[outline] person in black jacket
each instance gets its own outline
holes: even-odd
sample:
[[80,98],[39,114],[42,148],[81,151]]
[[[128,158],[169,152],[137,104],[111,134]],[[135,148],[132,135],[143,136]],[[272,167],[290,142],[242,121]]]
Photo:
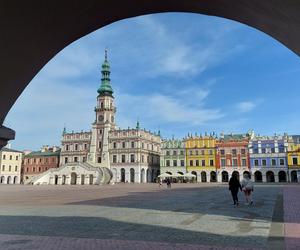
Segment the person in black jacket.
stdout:
[[229,189],[231,192],[234,204],[235,205],[239,205],[238,196],[239,188],[241,191],[241,185],[236,174],[237,173],[233,173],[232,177],[230,178],[229,185]]

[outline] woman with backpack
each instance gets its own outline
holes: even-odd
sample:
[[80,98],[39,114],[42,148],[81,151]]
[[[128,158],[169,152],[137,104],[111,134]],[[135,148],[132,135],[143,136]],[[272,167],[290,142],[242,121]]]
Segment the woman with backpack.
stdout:
[[238,178],[236,174],[237,173],[233,173],[231,179],[230,177],[229,185],[229,189],[231,192],[234,204],[232,205],[237,205],[237,206],[239,205],[238,196],[239,189],[241,189],[241,186]]
[[242,188],[242,192],[243,190],[245,194],[246,204],[247,205],[253,205],[252,195],[253,189],[254,191],[254,187],[253,183],[250,178],[248,174],[244,174],[244,177],[241,184]]

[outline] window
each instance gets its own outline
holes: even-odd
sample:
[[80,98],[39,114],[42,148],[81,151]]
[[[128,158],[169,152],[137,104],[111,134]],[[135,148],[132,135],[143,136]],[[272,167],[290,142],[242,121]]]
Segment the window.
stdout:
[[197,151],[196,149],[195,154],[198,155],[198,150]]
[[180,152],[180,155],[183,155],[184,153],[184,151],[182,149]]
[[68,157],[65,157],[65,164],[68,163]]
[[5,165],[2,166],[2,171],[5,171]]
[[9,166],[9,171],[11,171],[11,166]]
[[272,159],[271,161],[271,165],[274,166],[276,166],[277,165],[276,160],[277,159]]
[[132,142],[131,143],[131,148],[134,148],[136,146],[134,144],[136,143]]
[[6,159],[6,155],[4,153],[3,158],[4,161]]
[[184,167],[184,160],[181,160],[181,166]]
[[87,144],[84,144],[84,150],[87,150]]
[[246,166],[247,164],[246,159],[242,159],[242,166]]
[[241,154],[244,155],[245,155],[246,151],[245,149],[241,149]]
[[170,160],[166,160],[166,166],[169,167],[170,165]]
[[86,157],[83,157],[83,162],[86,162]]
[[193,153],[190,149],[189,154],[192,155],[193,155]]
[[209,155],[213,155],[213,150],[209,150]]
[[210,166],[214,166],[214,160],[211,159],[210,162]]
[[130,155],[130,160],[131,162],[135,162],[135,155],[133,154]]
[[144,155],[142,155],[142,163],[144,163]]
[[33,167],[33,172],[35,172],[35,167]]
[[117,147],[117,143],[115,141],[113,144],[113,148],[116,149]]
[[142,148],[144,148],[144,143],[142,143]]
[[113,155],[113,163],[117,163],[117,155]]
[[166,151],[166,155],[169,156],[170,154],[170,152],[168,151]]
[[225,155],[225,150],[220,150],[220,154],[223,155]]
[[285,146],[280,146],[279,149],[279,153],[284,153],[285,152],[284,147]]
[[75,149],[77,152],[78,148],[78,144],[75,144]]
[[254,150],[254,154],[258,154],[258,148],[255,148]]
[[238,164],[237,159],[233,159],[232,164],[233,166],[237,166]]
[[74,162],[78,162],[78,157],[74,157]]
[[262,161],[262,166],[266,166],[267,164],[266,165],[266,160],[264,158]]
[[201,155],[204,155],[205,154],[205,150],[201,150]]
[[193,166],[193,160],[190,160],[190,166]]
[[42,161],[41,157],[39,160],[40,164]]
[[17,173],[18,169],[18,166],[15,166],[15,170]]
[[66,151],[69,151],[69,145],[66,145]]
[[122,163],[125,163],[125,155],[122,155]]
[[254,160],[254,164],[255,166],[259,166],[259,160],[255,159],[257,160]]
[[271,153],[275,153],[275,148],[271,148]]
[[205,160],[202,160],[202,166],[205,166],[206,164]]
[[48,163],[48,158],[45,158],[45,162]]
[[279,164],[282,165],[280,166],[285,165],[285,160],[283,159],[279,159]]
[[175,156],[177,155],[177,151],[174,150],[173,153],[174,157]]
[[176,167],[177,167],[177,160],[173,160],[173,166]]
[[98,163],[101,163],[102,161],[101,157],[98,157]]
[[41,172],[41,167],[40,168],[39,166],[38,171]]
[[20,159],[18,158],[20,157],[16,156],[16,160]]
[[196,160],[196,166],[199,166],[199,160]]
[[262,148],[262,153],[266,154],[264,153],[266,153],[266,148]]
[[36,163],[36,159],[34,158],[33,162]]
[[293,165],[298,165],[298,161],[297,157],[293,157],[292,159]]
[[103,142],[99,141],[99,146],[100,150],[102,147],[102,143]]
[[10,155],[9,159],[12,160],[12,155]]
[[232,149],[232,155],[236,155],[237,154],[237,150],[236,149]]
[[26,171],[27,172],[29,172],[29,168],[27,166]]
[[226,164],[226,163],[225,159],[221,159],[221,165],[223,168]]
[[122,147],[125,148],[126,146],[125,142],[122,142]]

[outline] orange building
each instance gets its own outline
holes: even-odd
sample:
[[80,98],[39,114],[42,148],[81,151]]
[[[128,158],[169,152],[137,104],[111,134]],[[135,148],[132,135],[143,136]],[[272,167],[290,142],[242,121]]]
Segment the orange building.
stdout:
[[237,173],[241,180],[244,173],[250,174],[250,163],[248,145],[250,138],[248,134],[231,134],[227,135],[221,134],[220,138],[216,143],[217,147],[216,160],[216,166],[217,170],[218,182],[228,182],[229,179],[234,172]]

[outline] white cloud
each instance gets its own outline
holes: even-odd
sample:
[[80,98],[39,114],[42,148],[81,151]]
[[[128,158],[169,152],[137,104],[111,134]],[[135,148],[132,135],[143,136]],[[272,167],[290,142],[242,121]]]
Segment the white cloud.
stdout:
[[237,103],[236,108],[237,108],[239,112],[249,112],[253,110],[258,104],[258,103],[253,102],[249,101],[245,101],[243,102]]

